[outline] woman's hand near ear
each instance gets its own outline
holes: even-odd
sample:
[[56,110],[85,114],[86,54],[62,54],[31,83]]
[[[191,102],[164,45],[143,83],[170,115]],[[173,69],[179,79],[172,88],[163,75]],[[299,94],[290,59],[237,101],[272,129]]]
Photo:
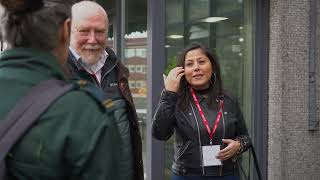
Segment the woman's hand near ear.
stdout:
[[176,67],[172,69],[169,73],[165,81],[165,89],[169,91],[175,92],[179,92],[178,91],[180,85],[180,81],[182,77],[184,74],[184,69],[181,67]]

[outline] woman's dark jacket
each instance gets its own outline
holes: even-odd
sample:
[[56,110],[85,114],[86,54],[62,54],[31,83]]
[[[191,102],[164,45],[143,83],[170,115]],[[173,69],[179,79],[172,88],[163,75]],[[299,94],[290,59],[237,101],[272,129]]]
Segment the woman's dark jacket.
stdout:
[[[144,178],[143,168],[142,153],[142,145],[140,132],[139,128],[138,119],[132,97],[129,87],[128,82],[129,72],[127,68],[123,65],[115,54],[112,49],[108,48],[107,47],[106,51],[108,55],[106,62],[102,69],[101,77],[102,79],[100,83],[91,75],[79,64],[73,59],[73,55],[69,51],[69,57],[67,62],[68,68],[73,78],[78,79],[78,78],[87,80],[95,84],[99,87],[105,92],[108,97],[113,98],[111,99],[121,97],[125,99],[126,103],[126,110],[128,114],[131,136],[131,141],[133,153],[134,169],[134,180],[143,180]],[[117,93],[121,93],[120,95]],[[111,88],[114,87],[115,89]],[[118,87],[120,90],[119,92]]]
[[[176,174],[181,175],[202,175],[221,176],[235,173],[237,170],[237,166],[235,161],[236,157],[223,161],[223,166],[212,166],[202,168],[202,159],[201,146],[210,144],[209,135],[205,127],[193,100],[190,98],[188,107],[186,111],[182,111],[177,106],[178,94],[164,90],[162,93],[153,121],[152,132],[153,137],[160,140],[168,140],[175,132],[175,145],[174,162],[171,170]],[[246,150],[252,145],[244,122],[243,116],[236,99],[226,95],[220,97],[224,102],[223,115],[213,136],[213,145],[222,145],[222,139],[237,139],[240,141],[241,149],[239,153],[241,153]],[[214,122],[215,122],[218,110],[209,110],[207,101],[201,95],[197,94],[200,105],[204,112],[205,116],[208,120],[211,131]],[[200,143],[199,143],[199,134],[200,136]],[[227,145],[223,145],[224,148]]]

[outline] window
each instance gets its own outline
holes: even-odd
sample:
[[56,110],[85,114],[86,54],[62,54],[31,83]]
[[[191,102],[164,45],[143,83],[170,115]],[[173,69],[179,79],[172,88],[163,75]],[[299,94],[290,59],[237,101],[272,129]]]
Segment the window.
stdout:
[[143,84],[145,84],[141,81],[136,81],[136,87],[139,88],[143,87]]
[[146,58],[146,49],[144,48],[139,48],[137,49],[136,50],[136,56],[144,58]]
[[146,66],[143,66],[142,71],[144,73],[148,72],[147,71],[147,70]]
[[136,72],[141,72],[139,73],[143,72],[143,67],[146,65],[136,65]]
[[[253,43],[254,35],[253,30],[254,4],[255,0],[217,0],[213,1],[209,0],[166,0],[166,51],[168,68],[175,67],[177,54],[183,50],[183,48],[191,42],[197,42],[201,43],[217,54],[221,67],[224,88],[230,91],[234,95],[239,98],[240,105],[246,121],[249,131],[253,132],[252,128],[253,122],[252,104],[253,100],[252,98],[253,62],[253,52],[254,48]],[[165,179],[170,179],[171,173],[171,169],[173,158],[173,137],[165,145]],[[248,160],[248,156],[241,156],[246,160],[242,161],[244,169],[247,171],[249,167]]]
[[130,73],[136,72],[136,68],[135,65],[127,65],[127,69],[128,68]]
[[[146,84],[142,83],[136,83],[137,79],[141,81],[141,75],[134,73],[138,71],[141,73],[143,70],[143,66],[146,66],[145,61],[141,62],[143,64],[137,64],[137,59],[140,63],[139,59],[144,58],[146,59],[147,37],[147,0],[127,0],[123,1],[115,0],[113,1],[118,3],[120,2],[124,3],[124,12],[117,12],[114,14],[122,14],[123,16],[124,22],[121,22],[122,27],[119,28],[125,30],[123,38],[122,40],[124,45],[122,48],[124,49],[125,64],[127,64],[130,71],[130,78],[134,79],[134,83],[130,86],[133,97],[133,101],[138,114],[139,122],[139,128],[141,133],[142,143],[142,147],[144,166],[144,172],[147,172],[147,168],[146,159],[147,155],[146,148],[146,129],[147,89]],[[146,76],[142,77],[147,81],[146,80]],[[139,85],[139,89],[135,88]],[[138,113],[142,111],[144,113]],[[139,58],[134,58],[138,56]]]
[[131,88],[135,88],[136,86],[136,85],[135,81],[129,81],[129,87]]
[[131,49],[125,49],[125,56],[126,58],[130,58],[135,56],[135,49],[129,48]]

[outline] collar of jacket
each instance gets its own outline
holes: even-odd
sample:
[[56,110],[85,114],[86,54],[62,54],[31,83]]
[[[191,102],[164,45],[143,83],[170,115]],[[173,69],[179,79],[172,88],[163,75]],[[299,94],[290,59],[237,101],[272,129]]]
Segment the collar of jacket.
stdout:
[[108,60],[110,60],[117,64],[116,65],[115,68],[116,66],[118,70],[117,75],[118,73],[118,82],[119,82],[124,79],[128,79],[129,75],[129,71],[128,70],[122,63],[120,59],[119,59],[111,48],[108,47],[105,49],[106,51],[109,55]]
[[[59,79],[63,80],[67,80],[66,75],[64,72],[63,68],[58,62],[57,58],[52,54],[48,52],[39,49],[29,48],[12,48],[1,53],[0,60],[0,68],[3,67],[17,67],[17,66],[28,69],[34,69],[33,73],[37,73],[42,74],[40,77],[46,74],[49,76],[53,76]],[[10,76],[21,76],[21,78],[23,78],[24,74],[14,74],[16,75],[11,74]]]
[[[124,66],[111,48],[108,47],[105,49],[108,54],[108,55],[106,62],[104,62],[112,65],[109,67],[104,66],[102,69],[102,76],[106,73],[107,73],[116,68],[118,69],[117,75],[118,73],[118,82],[119,82],[124,79],[128,79],[129,75],[129,73],[128,69]],[[84,70],[85,71],[83,67],[75,58],[70,50],[69,49],[68,60],[68,64],[79,71],[82,70],[82,71]],[[110,62],[111,60],[111,64]],[[113,69],[110,69],[111,68]]]

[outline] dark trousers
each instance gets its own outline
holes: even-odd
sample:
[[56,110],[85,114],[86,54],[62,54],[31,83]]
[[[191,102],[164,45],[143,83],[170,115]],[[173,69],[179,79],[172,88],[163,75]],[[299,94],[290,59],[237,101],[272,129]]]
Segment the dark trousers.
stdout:
[[218,176],[183,176],[177,175],[173,173],[172,174],[171,180],[240,180],[240,177],[235,175],[220,176],[216,177]]

